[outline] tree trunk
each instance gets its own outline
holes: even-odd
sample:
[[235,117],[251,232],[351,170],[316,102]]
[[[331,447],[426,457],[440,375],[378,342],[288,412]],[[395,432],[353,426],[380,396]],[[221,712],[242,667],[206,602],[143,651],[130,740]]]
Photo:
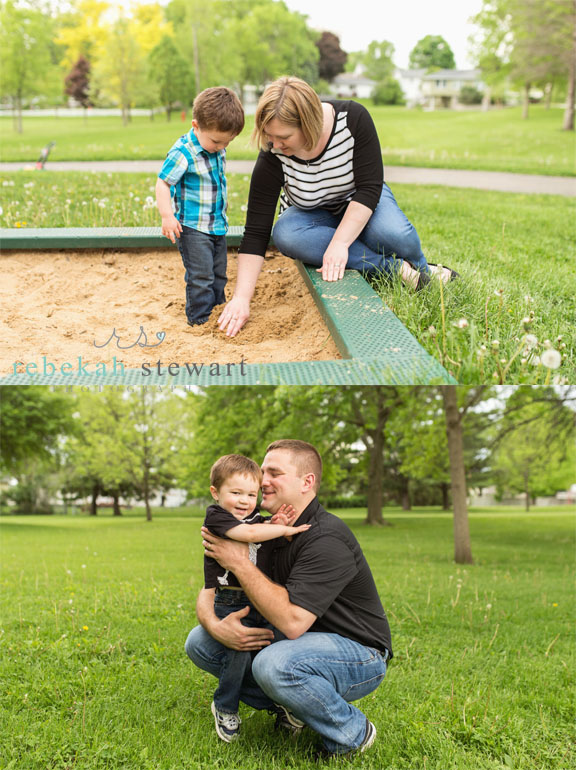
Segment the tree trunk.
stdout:
[[446,511],[450,510],[450,505],[449,486],[446,482],[441,484],[442,498],[442,510]]
[[563,130],[574,131],[575,125],[575,107],[576,85],[576,23],[573,30],[573,44],[569,71],[568,80],[568,86],[566,106],[563,123]]
[[97,485],[93,485],[92,496],[90,508],[90,516],[97,516],[97,500],[99,492]]
[[484,112],[489,110],[491,102],[491,96],[492,90],[490,87],[486,87],[482,99],[482,111]]
[[467,503],[461,415],[458,408],[456,386],[441,386],[444,405],[446,425],[446,431],[449,454],[454,523],[454,550],[456,564],[473,564],[473,559],[471,551]]
[[373,446],[369,450],[369,475],[367,499],[367,517],[365,523],[371,525],[383,526],[384,522],[382,514],[383,496],[383,437],[377,430]]
[[524,477],[524,483],[525,505],[525,511],[528,512],[530,511],[530,496],[528,478],[528,476],[525,472]]
[[119,496],[116,492],[114,495],[113,493],[113,515],[116,516],[120,516],[123,514],[122,513],[119,502]]
[[409,480],[403,476],[401,479],[402,488],[401,486],[401,506],[403,511],[410,511],[412,508],[411,497],[409,487]]
[[545,110],[551,110],[552,96],[554,86],[553,82],[548,82],[545,87]]
[[529,115],[529,95],[531,84],[529,83],[525,83],[524,90],[523,110],[522,115],[522,119],[528,119]]

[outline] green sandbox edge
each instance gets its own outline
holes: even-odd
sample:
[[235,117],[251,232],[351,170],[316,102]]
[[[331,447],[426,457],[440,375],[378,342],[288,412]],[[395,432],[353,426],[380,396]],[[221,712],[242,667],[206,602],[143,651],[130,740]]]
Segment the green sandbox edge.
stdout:
[[[283,384],[294,385],[378,385],[457,384],[456,380],[427,352],[357,271],[346,271],[344,279],[338,282],[324,282],[315,269],[296,262],[301,274],[344,360],[263,364],[238,364],[228,368],[223,361],[217,375],[214,367],[205,366],[199,374],[189,375],[182,362],[179,373],[172,375],[163,367],[160,375],[154,371],[145,376],[142,369],[125,369],[123,374],[68,373],[42,374],[11,374],[0,377],[0,385],[118,386],[133,386],[140,385],[182,388],[186,386]],[[47,228],[35,229],[0,230],[0,250],[26,250],[116,248],[175,248],[162,234],[159,228]],[[243,227],[231,227],[227,236],[228,246],[239,246],[243,232]]]

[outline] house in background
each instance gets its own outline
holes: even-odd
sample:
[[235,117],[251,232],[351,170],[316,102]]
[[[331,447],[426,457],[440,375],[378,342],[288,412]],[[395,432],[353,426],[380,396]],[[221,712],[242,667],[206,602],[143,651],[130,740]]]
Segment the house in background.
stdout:
[[[406,106],[411,108],[420,106],[429,111],[440,109],[457,109],[462,107],[459,100],[460,92],[463,86],[471,86],[482,92],[483,88],[480,70],[439,70],[431,73],[424,69],[405,69],[395,68],[393,76],[399,83],[405,97]],[[337,98],[347,99],[352,98],[370,98],[373,90],[377,84],[357,70],[352,73],[343,73],[335,77],[331,84],[332,92]]]

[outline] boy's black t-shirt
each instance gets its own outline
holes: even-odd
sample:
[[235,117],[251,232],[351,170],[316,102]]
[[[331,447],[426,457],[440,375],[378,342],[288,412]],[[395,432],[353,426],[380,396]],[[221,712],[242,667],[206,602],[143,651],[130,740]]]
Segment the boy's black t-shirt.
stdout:
[[[240,520],[236,519],[233,515],[217,504],[213,504],[207,507],[204,525],[217,537],[228,537],[228,532],[236,526],[243,524],[260,524],[270,520],[270,517],[263,517],[256,508],[247,518]],[[233,586],[239,587],[240,585],[234,574],[222,568],[214,558],[204,556],[204,565],[205,588],[219,588]],[[251,561],[267,576],[271,576],[271,555],[279,540],[275,539],[257,544],[249,543]]]
[[381,651],[387,650],[392,658],[390,628],[370,568],[356,539],[348,527],[337,517],[325,510],[316,497],[298,518],[297,524],[312,524],[311,528],[289,541],[283,538],[277,541],[273,556],[272,579],[287,589],[291,602],[315,614],[317,619],[308,631],[314,632],[335,633]]

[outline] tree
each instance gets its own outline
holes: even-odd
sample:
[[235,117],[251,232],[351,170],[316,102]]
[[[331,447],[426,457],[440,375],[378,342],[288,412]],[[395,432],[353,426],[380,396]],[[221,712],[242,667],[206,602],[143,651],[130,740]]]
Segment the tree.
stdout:
[[65,93],[73,98],[84,107],[90,107],[91,103],[89,94],[90,76],[91,67],[89,62],[82,54],[78,59],[65,79]]
[[377,41],[375,40],[370,42],[366,50],[355,55],[353,60],[357,66],[361,66],[365,76],[379,83],[385,81],[392,76],[394,70],[394,66],[392,58],[394,54],[394,48],[393,44],[387,41]]
[[435,35],[427,35],[419,41],[412,50],[410,54],[409,61],[410,67],[429,69],[433,68],[444,69],[455,69],[455,62],[454,55],[449,45],[443,37]]
[[405,104],[404,94],[400,85],[396,79],[390,77],[377,85],[372,92],[371,97],[375,105],[401,105]]
[[334,77],[344,71],[348,55],[340,46],[340,39],[334,34],[325,30],[316,42],[319,53],[318,71],[319,77],[328,81],[332,81]]
[[98,55],[110,55],[110,48],[108,44],[109,32],[109,23],[105,20],[110,10],[110,4],[104,0],[79,0],[67,14],[63,15],[56,42],[63,51],[62,66],[69,71],[81,56],[93,64]]
[[56,67],[52,59],[52,48],[53,31],[51,18],[46,16],[33,1],[26,7],[18,5],[14,0],[6,0],[0,7],[0,96],[10,101],[13,109],[14,127],[18,133],[22,133],[22,110],[25,99],[39,95],[54,81]]
[[193,93],[191,86],[192,78],[188,65],[179,52],[172,38],[165,35],[150,53],[148,60],[149,72],[149,80],[157,87],[159,100],[166,110],[167,120],[171,119],[171,113],[177,103],[187,105],[191,100]]

